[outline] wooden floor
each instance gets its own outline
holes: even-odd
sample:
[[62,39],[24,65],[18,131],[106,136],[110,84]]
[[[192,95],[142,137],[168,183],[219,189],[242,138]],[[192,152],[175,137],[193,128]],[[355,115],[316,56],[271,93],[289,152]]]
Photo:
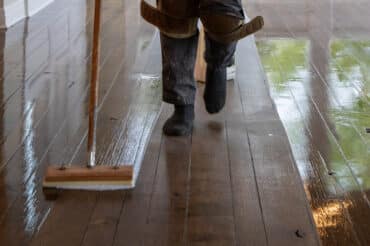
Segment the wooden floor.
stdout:
[[369,89],[370,81],[369,73],[370,69],[370,16],[368,12],[370,1],[366,0],[354,1],[331,1],[323,0],[287,2],[283,1],[277,4],[251,0],[246,3],[250,12],[254,14],[263,14],[266,18],[266,28],[258,36],[258,48],[274,100],[281,119],[287,131],[296,163],[303,181],[320,237],[323,245],[370,245],[370,161],[370,135],[365,131],[370,125]]
[[362,0],[355,3],[344,1],[282,1],[275,5],[272,1],[245,0],[249,16],[264,14],[267,26],[256,38],[250,37],[239,43],[237,55],[237,79],[228,84],[228,103],[223,113],[211,116],[206,113],[202,99],[203,85],[198,84],[195,127],[191,138],[170,138],[162,135],[161,127],[172,112],[170,105],[161,105],[159,76],[161,63],[158,34],[139,17],[139,1],[125,0],[103,0],[103,14],[100,98],[100,108],[97,132],[97,159],[104,164],[132,162],[141,167],[135,190],[126,191],[92,192],[64,191],[56,202],[46,202],[42,196],[41,181],[47,164],[70,163],[82,166],[86,161],[87,99],[90,65],[93,0],[58,0],[37,15],[0,33],[1,116],[0,123],[0,245],[72,245],[110,245],[114,246],[163,245],[239,245],[369,245],[370,218],[369,197],[369,137],[364,128],[370,127],[368,103],[370,29],[367,11],[370,2]]

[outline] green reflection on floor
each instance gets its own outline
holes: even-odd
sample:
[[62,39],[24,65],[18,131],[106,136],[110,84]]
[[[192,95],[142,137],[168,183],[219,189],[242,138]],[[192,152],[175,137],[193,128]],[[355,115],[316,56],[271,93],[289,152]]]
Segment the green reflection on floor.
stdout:
[[[283,91],[289,82],[293,80],[299,76],[301,71],[306,68],[305,51],[307,48],[307,40],[299,40],[301,41],[293,40],[282,39],[280,40],[270,40],[262,41],[258,43],[258,47],[263,65],[269,69],[266,70],[269,81],[273,84],[273,90],[279,91]],[[281,67],[284,67],[284,72],[281,72]],[[274,59],[271,59],[271,56],[274,56]],[[289,65],[294,64],[296,65]]]
[[[325,165],[328,171],[334,171],[338,177],[347,177],[352,176],[355,182],[341,184],[342,179],[338,179],[339,186],[346,190],[359,190],[359,184],[362,190],[370,190],[370,153],[369,148],[370,134],[365,133],[365,128],[370,126],[370,41],[342,40],[335,40],[331,42],[328,60],[319,64],[328,64],[328,68],[314,68],[318,71],[327,71],[328,74],[320,74],[322,79],[313,78],[315,72],[309,71],[315,66],[310,66],[310,40],[281,39],[258,40],[257,45],[266,74],[271,87],[271,91],[281,118],[286,128],[288,136],[292,144],[292,148],[296,159],[301,160],[305,158],[313,162],[312,152],[318,151],[323,159],[323,163],[310,163],[314,165]],[[322,92],[313,90],[313,83],[322,83],[323,98],[314,94]],[[298,167],[303,177],[308,179],[306,167]],[[322,167],[313,167],[322,171]],[[321,101],[327,105],[320,105]],[[325,100],[326,95],[330,100]]]

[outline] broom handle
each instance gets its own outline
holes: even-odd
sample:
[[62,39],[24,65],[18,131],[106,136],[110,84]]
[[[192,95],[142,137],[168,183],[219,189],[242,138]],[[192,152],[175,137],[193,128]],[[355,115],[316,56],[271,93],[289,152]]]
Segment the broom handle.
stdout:
[[97,118],[98,96],[98,90],[99,68],[100,44],[100,30],[101,8],[101,0],[95,0],[94,17],[93,43],[92,58],[91,76],[90,87],[89,115],[88,143],[87,149],[88,151],[88,167],[95,167],[96,142],[96,132]]

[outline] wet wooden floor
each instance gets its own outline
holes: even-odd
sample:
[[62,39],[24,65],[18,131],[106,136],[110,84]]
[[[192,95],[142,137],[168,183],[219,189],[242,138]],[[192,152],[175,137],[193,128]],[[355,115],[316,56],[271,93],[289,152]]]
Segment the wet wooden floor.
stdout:
[[107,164],[143,161],[135,190],[99,192],[65,191],[56,202],[46,202],[42,196],[41,181],[46,165],[69,163],[81,165],[86,163],[87,100],[91,52],[93,0],[58,0],[35,16],[1,32],[0,42],[1,108],[0,137],[1,141],[0,176],[0,245],[114,245],[211,245],[262,245],[369,245],[370,226],[368,148],[369,138],[364,129],[370,126],[368,100],[370,31],[367,11],[370,1],[350,2],[315,1],[291,3],[247,0],[246,5],[250,16],[262,13],[267,21],[266,29],[257,36],[257,45],[252,37],[240,43],[237,54],[237,79],[228,84],[228,102],[224,112],[214,116],[207,115],[202,100],[203,85],[198,85],[194,134],[187,138],[169,138],[162,135],[161,126],[171,113],[171,106],[161,104],[158,76],[160,72],[160,49],[155,30],[139,18],[139,1],[103,0],[102,54],[100,68],[100,108],[97,133],[97,160]]
[[366,131],[370,124],[369,92],[370,48],[370,17],[368,13],[370,1],[330,1],[324,0],[270,3],[250,0],[247,4],[249,11],[255,14],[259,13],[265,16],[267,25],[263,32],[259,33],[257,45],[272,95],[281,119],[286,129],[292,148],[293,155],[300,173],[316,224],[323,245],[370,245],[370,186],[369,145],[370,135]]

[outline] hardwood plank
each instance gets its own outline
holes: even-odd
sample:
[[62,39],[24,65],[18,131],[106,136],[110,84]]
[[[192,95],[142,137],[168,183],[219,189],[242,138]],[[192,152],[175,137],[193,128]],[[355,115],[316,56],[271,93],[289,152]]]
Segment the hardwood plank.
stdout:
[[197,118],[195,122],[191,150],[191,175],[190,184],[189,208],[187,226],[187,243],[191,245],[203,245],[207,244],[224,245],[235,245],[236,241],[234,222],[234,216],[232,202],[232,194],[225,128],[224,119],[224,114],[220,114],[212,117],[205,112],[204,106],[201,100],[202,96],[203,86],[199,85],[197,96],[198,102],[196,106],[196,112]]
[[[142,160],[144,153],[145,146],[149,140],[149,135],[145,134],[150,133],[151,129],[155,123],[156,116],[158,113],[161,102],[156,95],[160,92],[156,89],[151,88],[150,84],[148,88],[140,84],[137,92],[136,89],[131,89],[133,98],[129,100],[127,99],[123,102],[115,103],[118,99],[122,98],[122,92],[129,94],[131,93],[127,90],[122,90],[121,93],[115,93],[120,86],[113,88],[114,93],[111,93],[110,97],[104,102],[108,105],[110,105],[109,110],[111,113],[111,105],[115,105],[130,106],[125,113],[128,116],[124,127],[117,129],[117,133],[123,135],[124,145],[121,144],[122,139],[120,136],[115,143],[113,140],[114,145],[104,149],[101,152],[104,156],[103,160],[108,161],[116,161],[120,159],[119,156],[131,159],[135,169],[141,168],[135,165],[141,165]],[[148,48],[146,54],[142,55],[138,55],[138,59],[137,64],[142,64],[144,60],[146,60],[145,65],[141,69],[142,73],[155,75],[160,73],[158,66],[152,66],[152,61],[160,55],[156,52],[159,42],[158,35],[155,36]],[[144,125],[132,119],[132,126],[130,116],[131,114],[135,120],[136,115],[147,115]],[[122,235],[117,230],[118,223],[115,228],[111,227],[111,230],[115,229],[112,243],[120,239],[119,235],[115,240],[117,234]],[[112,152],[111,149],[117,147],[123,149],[119,151],[117,158],[117,151]],[[136,83],[152,83],[140,79]],[[131,129],[135,129],[135,134],[130,133]],[[136,82],[127,81],[128,84],[134,84]],[[131,70],[139,69],[134,66]],[[144,128],[138,127],[138,125],[143,125]],[[126,193],[124,198],[129,199],[127,195]],[[139,109],[139,111],[135,111],[135,107]],[[113,99],[116,94],[116,100],[111,100]],[[94,235],[97,239],[100,236]],[[106,130],[101,132],[106,134]],[[106,201],[101,201],[97,201],[103,203]],[[118,214],[117,219],[121,216]],[[125,148],[129,151],[123,150]],[[138,92],[141,95],[137,95]],[[132,139],[133,136],[136,139]]]
[[265,228],[260,201],[260,199],[256,185],[256,182],[253,170],[253,165],[249,150],[246,127],[242,122],[231,122],[229,121],[226,123],[229,154],[231,176],[233,197],[233,202],[234,216],[237,240],[237,245],[267,245]]
[[[24,140],[19,134],[22,130],[23,127],[22,122],[26,117],[25,113],[29,114],[31,109],[26,108],[24,114],[18,115],[17,124],[13,125],[14,128],[12,129],[2,144],[6,146],[2,146],[6,150],[4,153],[4,160],[2,165],[6,164],[14,154]],[[74,79],[78,79],[85,70],[76,71],[76,77],[73,76],[67,77],[64,71],[63,65],[66,66],[68,57],[63,60],[60,59],[51,63],[50,67],[47,67],[48,73],[42,74],[41,78],[51,78],[53,74],[58,74],[56,81],[62,80],[62,83],[57,83],[61,86],[58,89],[62,90],[69,89],[70,84],[63,88],[62,84],[69,83],[68,79],[69,80],[73,81]],[[44,80],[47,84],[44,86],[39,85],[40,91],[40,97],[35,96],[36,100],[32,101],[33,97],[28,99],[32,102],[29,107],[33,106],[37,109],[38,101],[44,105],[46,100],[53,101],[49,103],[57,103],[49,98],[47,92],[42,93],[42,90],[50,90],[56,86],[47,88],[47,85],[49,85],[48,80]],[[14,108],[21,108],[20,104],[23,97],[24,88],[23,90],[18,90],[17,93],[12,96],[15,100],[16,105],[10,104],[10,111]],[[32,117],[36,120],[36,126],[43,117],[45,117],[45,111],[41,112],[42,117],[38,117],[40,116]],[[78,42],[84,42],[83,36],[79,36]],[[109,56],[109,54],[104,54],[102,58],[104,64],[104,58]],[[27,81],[27,82],[32,84],[36,84],[35,80]],[[104,45],[103,50],[107,49],[106,47],[111,47],[109,43],[107,46],[103,43]],[[83,67],[87,65],[82,63],[77,65]],[[75,52],[77,50],[72,50],[71,55]],[[72,88],[76,91],[78,91],[76,87]],[[48,104],[48,111],[51,108]],[[103,38],[104,36],[106,32],[103,32]],[[85,62],[89,62],[88,58]],[[5,104],[5,108],[9,107]],[[89,58],[89,55],[86,56]]]
[[[39,214],[37,214],[37,218],[40,220],[36,220],[32,221],[33,225],[37,227],[38,226],[40,222],[42,222],[44,216],[47,215],[48,210],[48,206],[43,202],[42,194],[40,197],[41,192],[39,189],[36,191],[36,200],[40,203],[38,208],[36,209],[40,209],[42,212]],[[16,203],[17,205],[13,207],[10,211],[12,211],[16,212],[16,215],[11,212],[9,216],[15,215],[12,217],[16,218],[21,217],[23,213],[19,212],[23,210],[22,205],[23,207],[24,201],[23,203],[23,198],[19,198],[19,201]],[[11,227],[11,226],[7,226],[7,228],[3,228],[8,231],[12,228],[16,231],[22,231],[22,229],[23,225],[17,222]],[[36,177],[35,175],[33,175],[29,178],[27,178],[27,188],[32,187],[29,182],[34,182]],[[41,163],[44,163],[39,166],[39,167],[37,176],[41,176],[40,171],[41,168],[42,170],[45,164],[46,164],[47,160],[42,161],[43,159],[42,157],[41,159]],[[35,229],[31,228],[30,228],[31,236],[34,230]],[[43,145],[47,147],[46,152],[51,147],[47,145]],[[29,240],[29,235],[23,240]],[[5,235],[10,236],[11,234],[6,233]],[[56,149],[61,148],[56,146],[55,145]],[[25,241],[19,240],[21,241],[17,243],[24,242]],[[58,130],[54,132],[60,133]],[[38,146],[41,148],[42,144]],[[65,123],[61,124],[65,126]],[[5,239],[7,237],[4,237],[4,241]],[[42,155],[45,157],[45,154]],[[33,219],[37,219],[35,218],[30,218]],[[55,141],[55,138],[51,138],[54,139]]]
[[135,246],[136,245],[142,245],[145,239],[146,231],[147,217],[149,213],[151,197],[151,195],[154,191],[154,184],[157,171],[159,157],[160,157],[162,142],[162,125],[168,116],[168,112],[162,111],[153,133],[142,165],[142,169],[136,186],[134,190],[127,192],[125,201],[122,212],[120,216],[117,231],[118,232],[115,236],[114,245],[122,245],[127,244]]
[[[74,75],[79,69],[75,62],[66,66],[67,61],[85,54],[80,47],[75,47],[67,60],[64,53],[65,30],[62,24],[66,17],[61,17],[54,25],[62,31],[51,35],[59,40],[50,50],[55,58],[55,70],[52,75],[38,76],[43,63],[36,63],[30,68],[36,76],[34,91],[56,94],[52,101],[35,93],[36,104],[17,112],[18,97],[10,98],[15,101],[6,104],[7,115],[13,116],[6,122],[3,138],[13,131],[13,122],[32,118],[40,120],[37,126],[33,125],[14,156],[0,174],[0,208],[6,208],[1,220],[0,238],[10,245],[43,245],[102,245],[270,245],[315,245],[319,244],[296,165],[302,173],[307,172],[307,176],[302,176],[315,217],[319,214],[321,223],[343,223],[342,227],[329,227],[326,241],[333,240],[335,232],[342,231],[343,235],[337,237],[343,244],[351,242],[355,245],[367,241],[362,235],[353,242],[354,232],[364,234],[367,224],[364,219],[362,227],[350,223],[362,220],[358,211],[367,211],[364,198],[369,192],[358,192],[359,182],[365,187],[367,177],[355,162],[348,167],[346,156],[357,157],[351,150],[341,151],[342,143],[336,134],[334,128],[358,136],[366,143],[366,136],[356,132],[359,125],[328,124],[333,118],[322,115],[326,101],[321,96],[328,95],[330,101],[349,102],[325,92],[315,97],[327,85],[321,81],[307,97],[296,92],[308,90],[294,80],[279,94],[267,82],[251,39],[242,42],[239,48],[237,81],[228,85],[228,104],[224,112],[216,116],[209,116],[204,110],[201,85],[197,95],[197,116],[193,137],[176,139],[162,136],[161,127],[171,111],[167,105],[160,117],[148,147],[136,189],[129,192],[65,192],[54,206],[42,200],[40,188],[37,184],[42,175],[42,169],[50,162],[59,163],[65,161],[83,165],[86,161],[85,150],[86,112],[81,111],[86,98],[77,92],[69,94],[78,100],[64,104],[56,92],[70,90],[83,91],[86,87],[86,77],[82,73]],[[138,97],[141,88],[140,78],[154,74],[160,63],[157,54],[150,54],[148,63],[136,58],[143,55],[140,50],[148,40],[142,35],[152,35],[152,30],[138,21],[138,3],[114,1],[107,2],[108,11],[115,14],[107,18],[105,48],[108,52],[106,62],[102,68],[102,76],[105,80],[100,88],[103,93],[99,99],[102,103],[99,119],[98,159],[103,163],[115,163],[141,151],[143,147],[136,136],[147,136],[159,106],[146,95]],[[281,3],[278,7],[288,13],[284,19],[274,16],[276,12],[262,2],[260,11],[273,14],[266,19],[274,20],[282,25],[279,35],[301,34],[294,29],[304,19],[300,17],[287,28],[284,22],[295,13],[283,9],[290,6],[298,12],[306,8],[303,3]],[[35,52],[26,56],[44,57],[45,34],[41,28],[39,39],[32,41]],[[131,37],[124,31],[116,33],[117,27],[122,31],[120,13],[126,25],[135,21]],[[289,119],[280,119],[285,101],[293,101]],[[7,140],[10,147],[23,141],[22,130],[12,139]],[[306,142],[292,143],[294,159],[290,149],[291,134]],[[37,166],[24,159],[25,153],[38,158]],[[331,154],[340,156],[340,165],[332,165]],[[131,140],[133,149],[129,152],[121,151]],[[319,69],[311,74],[320,76],[326,71]],[[47,15],[37,21],[34,28],[47,19]],[[51,82],[62,85],[57,87],[45,87]],[[140,75],[144,66],[152,68]],[[86,3],[79,0],[72,3],[77,5]],[[90,1],[85,11],[91,11]],[[54,112],[49,112],[49,107],[57,108]],[[9,155],[9,150],[4,149],[4,156]],[[29,149],[29,142],[37,147]],[[69,238],[64,238],[66,233],[72,234]],[[49,15],[58,13],[56,8]],[[277,59],[271,53],[270,60]],[[356,83],[351,88],[358,89]],[[284,127],[288,130],[288,140]],[[143,83],[152,80],[142,79]],[[270,91],[275,100],[271,100]]]
[[[343,199],[337,197],[337,187],[336,182],[332,175],[334,173],[346,176],[349,170],[334,170],[330,165],[327,167],[325,162],[328,158],[328,145],[329,140],[326,131],[317,124],[320,120],[320,116],[316,114],[305,115],[304,112],[310,111],[306,101],[311,100],[305,95],[303,83],[304,79],[302,77],[302,85],[292,84],[289,86],[290,92],[290,96],[282,95],[285,101],[288,97],[293,105],[290,112],[285,112],[281,109],[281,115],[285,126],[288,130],[289,139],[292,145],[293,153],[302,177],[311,206],[321,240],[325,245],[335,242],[345,245],[350,244],[356,245],[357,241],[356,236],[351,228],[351,222],[345,213],[330,213],[328,207],[339,206],[345,207]],[[308,143],[300,141],[303,137],[308,139]],[[315,141],[314,136],[320,136],[319,142]],[[328,221],[336,225],[335,227],[329,225]],[[270,59],[274,60],[273,55]],[[293,114],[292,109],[296,110]]]
[[[229,82],[227,87],[228,93],[226,108],[224,112],[225,122],[225,130],[227,142],[227,148],[232,194],[232,201],[236,240],[236,245],[265,245],[267,244],[263,218],[260,204],[260,200],[257,189],[252,160],[251,159],[246,126],[246,118],[243,111],[240,92],[241,86],[252,81],[246,76],[241,79],[241,74],[237,72],[237,78],[235,82]],[[238,64],[245,64],[249,66],[249,62],[243,59],[243,63]]]
[[[117,51],[115,56],[125,63],[119,62],[121,70],[119,75],[113,76],[115,82],[120,81],[124,77],[129,79],[123,83],[116,83],[108,87],[106,83],[101,86],[103,92],[109,93],[109,97],[103,95],[100,103],[103,105],[100,110],[101,114],[98,120],[99,129],[97,133],[99,139],[104,136],[104,140],[101,140],[98,146],[110,145],[111,138],[114,134],[123,135],[123,139],[127,140],[130,148],[128,154],[140,155],[143,147],[138,145],[138,150],[132,150],[137,145],[130,139],[132,134],[130,129],[138,129],[146,134],[150,129],[154,121],[153,114],[157,114],[158,110],[158,105],[155,109],[156,101],[150,100],[154,96],[145,94],[148,90],[147,85],[138,85],[143,81],[139,80],[133,81],[134,78],[130,78],[133,64],[129,62],[132,52],[123,53]],[[90,222],[85,220],[88,216],[83,219],[76,219],[81,225],[85,224],[86,233],[81,230],[75,233],[80,233],[80,238],[76,236],[76,238],[68,243],[74,245],[79,243],[79,240],[85,236],[83,244],[93,241],[105,240],[107,234],[112,235],[112,244],[116,231],[117,224],[112,224],[103,232],[101,229],[99,234],[94,233],[94,228],[89,229],[88,225],[94,223],[90,218]],[[122,158],[126,158],[125,152],[117,149],[113,155],[106,155],[104,147],[103,150],[99,150],[97,157],[98,161],[110,164],[114,164]],[[85,154],[84,147],[79,146],[74,161],[81,160],[84,164],[86,159]],[[144,120],[146,120],[145,124],[135,121],[135,114],[138,116],[143,115],[147,115]],[[122,128],[122,123],[117,124],[116,120],[112,121],[112,117],[118,117],[117,120],[127,118],[127,123]],[[106,203],[103,196],[98,196],[96,201],[97,205]],[[115,207],[122,207],[123,199],[114,200]],[[147,134],[141,140],[135,135],[136,140],[141,146],[143,142],[147,141]],[[83,216],[87,214],[93,215],[97,209],[86,209]],[[55,233],[57,236],[67,225],[62,225],[58,227],[60,231],[53,231],[48,234]],[[50,216],[57,217],[61,210],[53,210]],[[36,245],[44,237],[43,230],[35,242]],[[103,218],[111,215],[110,211],[101,211]],[[148,96],[148,98],[135,97],[138,93],[145,93],[141,96]],[[53,224],[49,224],[47,220],[45,226],[53,228]],[[141,107],[141,111],[136,111],[135,107]],[[120,46],[120,49],[126,50],[127,47]],[[114,148],[117,143],[113,141],[114,145],[109,146]],[[130,124],[140,124],[140,129],[139,127]],[[145,60],[145,56],[137,58]],[[119,145],[122,137],[119,137],[118,142]],[[92,196],[96,196],[96,193],[91,193]],[[127,12],[132,11],[128,7]],[[72,195],[68,199],[74,199]],[[135,134],[140,134],[140,132],[135,132]],[[142,70],[145,74],[146,69]],[[158,38],[155,43],[158,44]],[[125,193],[121,194],[126,197]],[[58,243],[63,244],[60,240]],[[127,129],[128,133],[124,133]],[[124,148],[124,146],[117,147]]]
[[[273,242],[277,245],[317,245],[318,241],[305,195],[296,167],[291,155],[290,146],[284,129],[279,119],[273,103],[271,97],[245,97],[242,95],[243,106],[247,115],[250,107],[254,108],[255,104],[250,102],[254,100],[269,102],[264,108],[269,109],[272,115],[263,115],[260,117],[256,114],[254,120],[247,122],[247,126],[252,158],[254,163],[258,188],[261,199],[261,204],[266,228],[268,243]],[[246,43],[241,42],[239,46],[240,50],[248,50],[249,54],[258,57],[257,51],[253,46],[248,47]],[[261,68],[259,57],[253,65]],[[297,230],[306,235],[301,238],[296,235]],[[258,82],[264,84],[265,80]],[[240,63],[240,58],[236,61]],[[245,69],[240,71],[247,72]],[[262,109],[261,112],[267,112]],[[259,73],[263,73],[261,69]],[[290,206],[294,203],[294,207]]]
[[[134,190],[129,192],[128,192],[122,213],[120,217],[120,222],[117,231],[125,231],[129,230],[128,233],[117,233],[115,237],[114,245],[130,244],[131,245],[140,245],[144,239],[151,243],[156,242],[155,238],[149,239],[152,234],[150,230],[150,226],[146,224],[148,214],[151,207],[151,199],[154,189],[154,182],[157,172],[158,159],[161,152],[159,149],[162,145],[162,125],[165,118],[164,113],[162,113],[159,120],[160,123],[157,123],[146,154],[145,155],[140,174],[139,179]],[[160,67],[156,64],[156,60],[160,55],[157,48],[159,44],[159,37],[157,34],[151,46],[151,51],[147,54],[150,58],[141,69],[141,73],[150,75],[158,75],[160,72]],[[138,236],[134,228],[142,228],[144,233],[149,235],[146,237]],[[143,58],[143,60],[138,62],[133,69],[135,71],[140,71],[136,65],[139,66],[147,58]],[[144,203],[139,206],[136,206],[140,199]],[[131,216],[135,216],[140,219],[131,220]],[[159,100],[153,104],[161,103]],[[151,227],[152,229],[156,229],[156,227]]]
[[[37,240],[33,241],[31,245],[80,245],[83,239],[84,234],[86,230],[86,223],[90,220],[92,215],[89,211],[96,209],[96,205],[97,195],[93,193],[78,191],[66,191],[58,200],[54,205],[51,216],[48,216],[46,224],[42,226],[41,235],[37,237]],[[55,211],[60,211],[57,213],[53,212]],[[59,230],[59,234],[55,232]]]
[[120,191],[103,192],[98,195],[96,204],[92,215],[89,222],[83,241],[81,245],[113,245],[115,234],[121,232],[117,232],[117,227],[119,216],[122,210],[122,207],[125,196],[124,192]]
[[[332,88],[336,86],[335,84],[331,84],[323,68],[323,59],[318,60],[316,54],[311,61],[314,69],[313,73],[317,73],[319,79],[315,81],[315,85],[322,85],[320,90],[316,90],[309,92],[312,102],[311,107],[319,113],[314,112],[315,118],[319,121],[323,120],[324,122],[319,127],[316,120],[315,126],[329,131],[330,138],[331,140],[329,144],[333,145],[333,148],[339,148],[338,150],[339,156],[349,154],[342,150],[340,146],[341,144],[337,142],[336,138],[338,138],[336,133],[342,126],[336,122],[337,120],[329,116],[326,110],[325,101],[323,101],[322,91],[341,104],[341,99],[339,100],[333,92]],[[350,217],[345,218],[348,226],[345,227],[343,233],[339,233],[339,237],[342,236],[349,242],[359,244],[366,244],[367,237],[363,236],[365,231],[367,231],[367,224],[360,222],[363,217],[359,218],[357,215],[356,210],[351,210],[351,213],[345,212],[347,207],[346,205],[349,198],[353,204],[358,204],[359,208],[364,206],[359,204],[366,204],[367,202],[360,196],[351,197],[350,192],[348,192],[343,202],[343,211],[346,217],[348,213]],[[320,38],[318,39],[314,39],[315,43],[313,46],[316,47],[315,54],[324,52],[325,46],[325,40]],[[359,186],[358,181],[353,176],[352,167],[345,163],[348,161],[342,157],[343,159],[344,166],[347,166],[348,175],[352,177],[352,183],[355,184],[354,187]],[[342,192],[346,193],[346,189],[338,179],[336,184],[338,191],[338,198],[342,197]],[[327,233],[323,233],[324,244],[328,245],[338,240],[338,237],[334,238],[327,238]],[[325,36],[327,31],[329,31],[325,25],[317,31],[321,36]],[[346,132],[354,131],[352,127],[345,126]],[[330,161],[325,165],[331,167]],[[355,197],[360,198],[359,200],[353,201]],[[329,161],[326,157],[324,161]],[[342,171],[337,175],[342,175]],[[333,124],[337,125],[334,129]],[[328,91],[327,85],[330,86]],[[340,242],[345,243],[342,239]],[[366,210],[362,209],[362,211],[368,211]],[[336,175],[334,170],[333,173]]]
[[[22,161],[23,156],[21,152],[20,153],[21,148],[16,152],[19,155],[14,155],[12,161],[18,165],[11,164],[13,165],[7,165],[4,170],[4,174],[8,176],[5,177],[13,177],[12,179],[6,178],[8,181],[6,186],[11,187],[13,191],[19,191],[20,187],[22,187],[24,181],[21,174],[16,174],[16,172],[19,172],[23,169],[19,169],[19,166]],[[55,106],[55,100],[48,105],[45,105],[45,103],[39,105],[42,107],[36,107],[36,109],[39,108],[38,111],[40,111],[41,116],[37,116],[34,112],[30,112],[30,115],[27,117],[32,117],[37,120],[38,123],[34,126],[36,130],[37,129],[42,129],[42,125],[46,125],[49,118],[45,116],[51,112],[44,114],[43,109],[45,110],[45,106],[52,108],[53,102]],[[27,133],[24,139],[33,139]],[[24,131],[21,129],[19,129],[18,133],[22,133]],[[41,152],[41,157],[45,155],[45,152]],[[50,140],[53,140],[54,135],[50,136]],[[56,148],[59,154],[60,151],[60,147]],[[3,209],[2,212],[5,213],[8,209]],[[104,56],[102,60],[106,60],[106,56]],[[46,75],[46,79],[50,77],[50,75]],[[56,128],[55,133],[58,133],[58,130]],[[10,203],[6,206],[11,206],[12,203]],[[28,181],[28,176],[24,178]],[[61,115],[60,115],[56,122],[57,122]],[[65,62],[69,62],[66,59]],[[33,172],[30,169],[29,172]],[[83,76],[81,79],[84,80]],[[107,55],[110,53],[108,51]],[[46,148],[46,153],[48,150]],[[31,173],[27,174],[30,175]],[[58,71],[58,69],[55,70]],[[48,147],[48,145],[45,146]],[[40,150],[43,151],[45,150]]]
[[[145,245],[180,245],[184,243],[184,237],[187,215],[187,204],[189,192],[188,182],[190,177],[189,175],[191,139],[190,137],[178,138],[174,138],[164,137],[161,147],[160,156],[158,162],[156,180],[151,198],[150,207],[147,218],[148,228],[147,233],[149,234],[144,242]],[[173,108],[167,105],[164,110],[168,118]]]

